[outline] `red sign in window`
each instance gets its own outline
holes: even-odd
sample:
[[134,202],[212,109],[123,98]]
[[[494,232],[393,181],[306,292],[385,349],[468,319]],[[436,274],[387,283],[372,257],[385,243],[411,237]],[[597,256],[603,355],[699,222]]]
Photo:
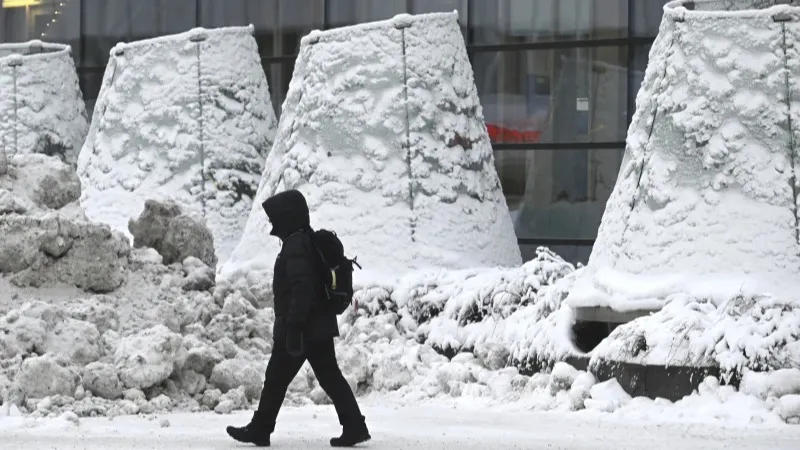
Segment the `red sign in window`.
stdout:
[[539,142],[541,135],[541,131],[537,130],[518,130],[504,127],[492,124],[486,124],[489,136],[492,142],[501,143],[532,143]]

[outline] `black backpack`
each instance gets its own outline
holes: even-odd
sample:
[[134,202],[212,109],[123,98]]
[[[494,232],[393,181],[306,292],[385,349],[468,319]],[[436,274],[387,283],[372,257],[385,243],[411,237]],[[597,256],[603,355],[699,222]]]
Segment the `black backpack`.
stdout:
[[353,276],[354,266],[361,267],[355,259],[351,260],[345,256],[342,242],[334,232],[322,229],[312,232],[312,244],[319,256],[322,270],[325,293],[331,310],[336,314],[342,314],[353,301]]

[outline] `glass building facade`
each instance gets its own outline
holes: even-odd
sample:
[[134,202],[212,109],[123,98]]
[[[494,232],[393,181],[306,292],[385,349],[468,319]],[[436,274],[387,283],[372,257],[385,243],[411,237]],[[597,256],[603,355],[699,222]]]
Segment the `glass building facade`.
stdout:
[[313,29],[325,29],[388,18],[399,13],[419,13],[457,10],[496,157],[496,163],[524,257],[529,259],[538,245],[547,245],[567,259],[586,262],[623,156],[627,127],[634,110],[635,96],[644,73],[649,49],[659,28],[664,0],[11,0],[0,0],[0,42],[17,42],[35,39],[71,44],[87,107],[91,110],[100,88],[109,51],[116,43],[181,32],[197,26],[210,27],[253,24],[264,69],[270,84],[275,111],[279,114],[290,81],[300,38]]

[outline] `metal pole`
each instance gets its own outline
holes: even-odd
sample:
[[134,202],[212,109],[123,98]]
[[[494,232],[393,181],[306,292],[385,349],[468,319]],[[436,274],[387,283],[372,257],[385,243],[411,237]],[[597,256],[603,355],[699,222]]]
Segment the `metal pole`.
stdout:
[[8,162],[5,147],[5,135],[3,135],[2,146],[0,152],[0,176],[6,175],[8,171]]

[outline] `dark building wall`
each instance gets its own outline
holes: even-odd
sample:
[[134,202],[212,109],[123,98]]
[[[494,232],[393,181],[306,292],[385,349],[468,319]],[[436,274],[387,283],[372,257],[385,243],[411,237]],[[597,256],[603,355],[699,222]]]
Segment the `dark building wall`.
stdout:
[[621,161],[627,127],[633,112],[635,96],[646,66],[649,48],[657,32],[665,0],[56,0],[0,0],[0,43],[38,39],[71,44],[87,104],[90,110],[98,93],[109,51],[114,44],[184,31],[196,26],[209,27],[253,24],[277,114],[288,89],[300,37],[311,31],[388,18],[396,14],[458,10],[495,154],[497,166],[524,256],[531,257],[538,245],[548,245],[569,260],[586,262]]

